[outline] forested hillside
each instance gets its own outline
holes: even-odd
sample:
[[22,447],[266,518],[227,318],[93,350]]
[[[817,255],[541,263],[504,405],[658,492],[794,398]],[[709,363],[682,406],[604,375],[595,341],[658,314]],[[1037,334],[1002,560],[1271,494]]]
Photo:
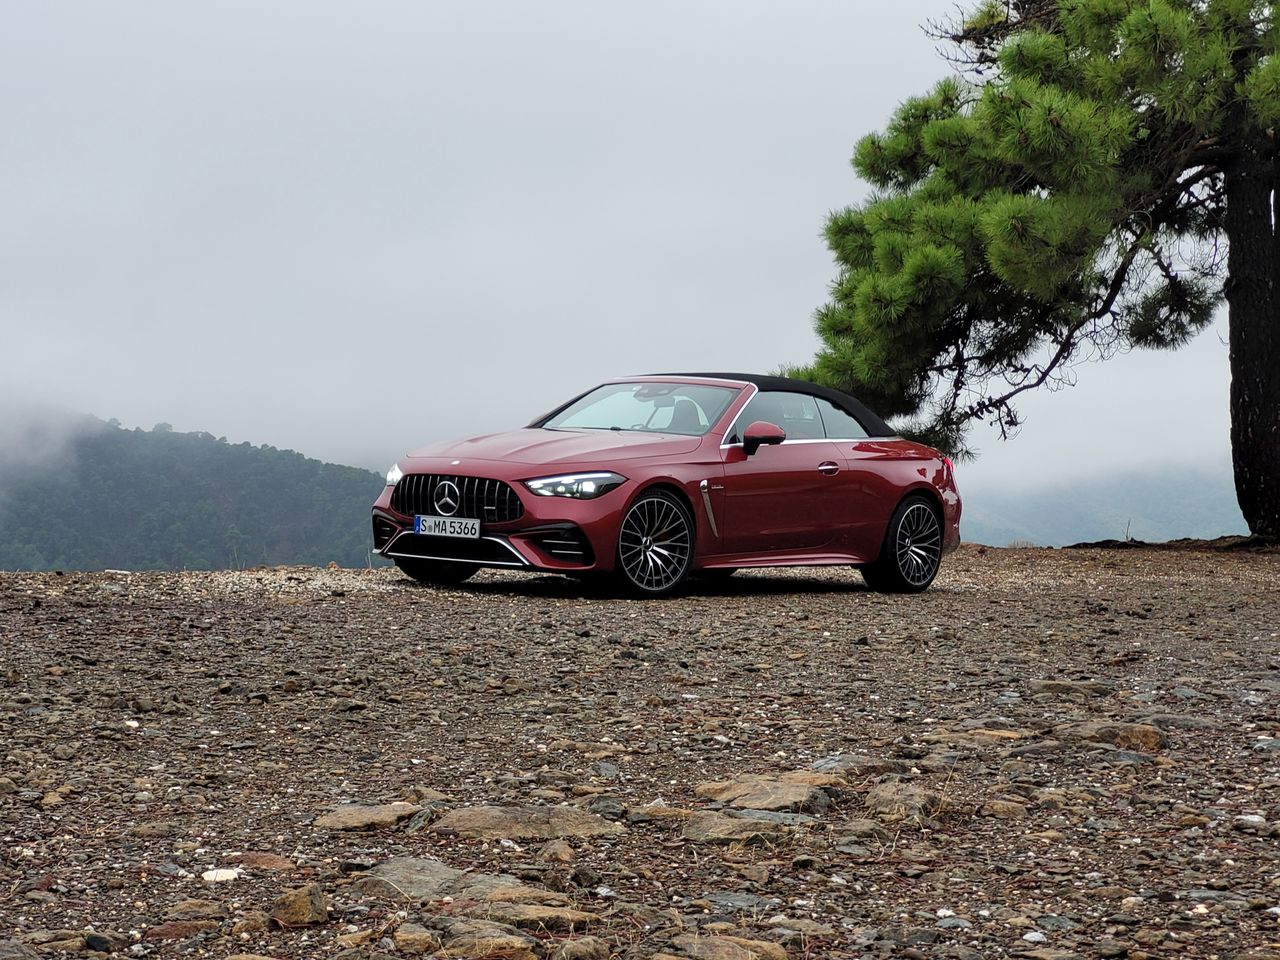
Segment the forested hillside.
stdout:
[[209,569],[285,563],[367,565],[370,544],[369,507],[381,488],[382,478],[368,470],[322,463],[295,452],[246,443],[232,444],[206,433],[176,433],[161,424],[151,431],[129,430],[96,421],[74,435],[51,462],[7,468],[0,478],[0,569]]

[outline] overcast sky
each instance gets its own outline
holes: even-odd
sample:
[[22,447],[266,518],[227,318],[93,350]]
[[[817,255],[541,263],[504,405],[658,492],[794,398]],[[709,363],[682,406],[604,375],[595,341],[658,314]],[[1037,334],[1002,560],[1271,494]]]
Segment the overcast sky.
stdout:
[[[668,369],[769,369],[813,355],[812,314],[835,271],[820,235],[826,212],[866,196],[847,159],[858,136],[883,126],[900,100],[925,90],[948,70],[919,26],[954,9],[950,0],[888,4],[833,2],[333,2],[91,4],[47,0],[7,6],[0,59],[0,405],[22,396],[148,428],[157,421],[381,469],[407,449],[432,439],[517,426],[564,397],[611,376]],[[983,457],[960,473],[973,490],[1009,480],[1025,485],[1142,462],[1223,463],[1227,457],[1227,351],[1216,328],[1178,354],[1136,354],[1080,370],[1077,389],[1030,399],[1022,436],[1007,444],[977,433]]]

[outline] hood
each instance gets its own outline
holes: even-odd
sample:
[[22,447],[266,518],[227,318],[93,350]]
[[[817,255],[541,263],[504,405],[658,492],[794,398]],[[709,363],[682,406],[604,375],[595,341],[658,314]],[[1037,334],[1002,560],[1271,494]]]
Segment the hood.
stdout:
[[577,465],[593,460],[603,467],[617,461],[685,454],[696,450],[702,442],[702,437],[629,431],[526,428],[519,430],[481,436],[459,441],[448,441],[434,444],[412,451],[406,459],[449,459],[494,461],[534,465]]

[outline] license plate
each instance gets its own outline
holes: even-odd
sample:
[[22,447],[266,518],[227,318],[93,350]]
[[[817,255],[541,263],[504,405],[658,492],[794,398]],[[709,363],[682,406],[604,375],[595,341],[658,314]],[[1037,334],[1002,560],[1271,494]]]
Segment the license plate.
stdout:
[[414,524],[414,534],[434,536],[469,539],[478,539],[480,535],[480,521],[476,519],[462,519],[420,515],[415,517]]

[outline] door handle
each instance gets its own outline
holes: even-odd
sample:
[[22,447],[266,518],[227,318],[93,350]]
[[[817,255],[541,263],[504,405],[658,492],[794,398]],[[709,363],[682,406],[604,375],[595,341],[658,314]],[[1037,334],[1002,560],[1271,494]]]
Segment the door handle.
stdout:
[[835,476],[839,471],[839,465],[832,461],[826,461],[819,465],[818,472],[826,476]]

